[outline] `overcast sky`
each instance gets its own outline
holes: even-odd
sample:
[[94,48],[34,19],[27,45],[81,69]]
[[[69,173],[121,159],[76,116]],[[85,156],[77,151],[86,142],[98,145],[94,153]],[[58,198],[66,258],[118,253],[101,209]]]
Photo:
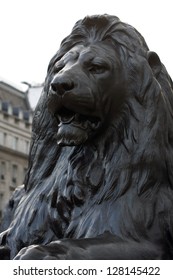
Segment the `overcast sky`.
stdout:
[[122,20],[134,26],[144,37],[150,49],[157,52],[162,60],[171,76],[173,77],[173,17],[172,0],[87,0],[0,0],[0,69],[0,76],[12,81],[17,82],[23,81],[40,83],[44,81],[49,60],[57,50],[62,39],[69,34],[75,22],[87,15],[106,13],[116,15]]

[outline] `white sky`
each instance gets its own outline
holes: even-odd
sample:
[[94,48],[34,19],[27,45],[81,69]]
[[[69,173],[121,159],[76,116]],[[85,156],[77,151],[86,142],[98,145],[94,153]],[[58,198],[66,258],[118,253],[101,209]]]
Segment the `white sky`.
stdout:
[[69,34],[75,22],[87,15],[106,13],[116,15],[122,20],[134,26],[144,37],[150,49],[157,52],[162,60],[171,76],[173,77],[173,31],[172,0],[93,0],[0,0],[0,76],[12,81],[17,82],[23,81],[40,83],[44,81],[49,60],[57,50],[62,39]]

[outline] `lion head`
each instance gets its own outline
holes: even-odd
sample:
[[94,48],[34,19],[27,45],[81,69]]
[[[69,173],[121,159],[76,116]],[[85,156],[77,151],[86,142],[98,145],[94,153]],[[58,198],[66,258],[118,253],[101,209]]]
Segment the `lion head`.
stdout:
[[171,220],[173,196],[173,170],[172,166],[173,152],[173,130],[172,121],[173,111],[172,82],[164,66],[156,53],[149,51],[144,39],[138,31],[129,25],[122,22],[115,16],[103,15],[87,17],[77,22],[72,31],[62,42],[60,48],[50,62],[43,92],[35,112],[28,172],[25,181],[26,192],[15,211],[13,220],[5,239],[12,252],[12,257],[24,246],[32,244],[46,244],[53,240],[61,238],[79,238],[93,237],[108,231],[125,239],[131,238],[137,240],[145,237],[151,240],[164,240],[169,230],[169,236],[173,236]]
[[125,70],[123,67],[118,50],[115,52],[114,48],[107,42],[94,43],[83,45],[84,44],[79,44],[73,47],[68,51],[61,58],[56,60],[51,67],[51,78],[49,82],[48,99],[48,108],[53,117],[55,117],[57,121],[57,137],[58,145],[80,145],[90,140],[99,133],[99,131],[103,130],[107,123],[111,123],[120,110],[125,94],[126,79]]
[[[86,18],[75,26],[70,36],[65,39],[62,43],[60,50],[51,61],[49,68],[49,75],[46,83],[48,95],[48,110],[57,121],[57,141],[59,145],[80,145],[91,140],[94,136],[95,137],[108,126],[115,123],[124,102],[125,97],[128,93],[128,79],[127,70],[124,63],[122,46],[112,36],[115,28],[124,28],[120,22],[116,17],[104,17],[97,18],[98,22],[94,31],[92,26],[95,21],[95,17]],[[87,35],[89,30],[90,36]]]

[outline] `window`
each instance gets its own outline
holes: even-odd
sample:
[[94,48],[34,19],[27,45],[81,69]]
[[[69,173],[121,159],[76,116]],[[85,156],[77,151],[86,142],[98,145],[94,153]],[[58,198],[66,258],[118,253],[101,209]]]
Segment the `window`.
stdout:
[[17,107],[13,107],[13,114],[15,117],[19,117],[19,110],[21,110]]
[[4,194],[2,193],[0,193],[0,205],[4,204],[3,203]]
[[24,111],[23,114],[24,120],[28,122],[29,122],[29,119],[30,115],[29,111]]
[[30,142],[26,140],[25,143],[25,151],[28,155],[29,151]]
[[30,129],[30,125],[31,127],[30,123],[26,122],[25,123],[25,127],[26,129]]
[[12,166],[12,181],[13,185],[16,185],[17,184],[18,170],[18,166],[14,164]]
[[24,168],[23,171],[23,182],[24,180],[27,172],[27,168]]
[[3,135],[3,145],[6,146],[7,144],[7,133],[4,132]]
[[18,148],[18,137],[13,137],[12,142],[12,148],[15,150],[19,149]]
[[4,161],[2,161],[0,167],[0,178],[1,180],[5,180],[6,170],[6,165]]
[[[3,200],[3,196],[4,197],[3,193],[0,193],[0,207],[2,208],[4,198]],[[2,213],[1,208],[0,210],[0,219],[2,215]]]
[[9,102],[5,101],[2,101],[2,111],[7,113],[8,112]]
[[1,145],[5,144],[3,143],[4,139],[4,135],[2,131],[0,131],[0,145]]

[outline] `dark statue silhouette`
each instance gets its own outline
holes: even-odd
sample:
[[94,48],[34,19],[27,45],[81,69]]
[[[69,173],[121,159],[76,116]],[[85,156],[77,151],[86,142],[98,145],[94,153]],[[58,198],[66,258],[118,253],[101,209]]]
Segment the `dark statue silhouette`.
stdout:
[[155,52],[149,51],[144,39],[133,27],[120,21],[116,16],[98,15],[84,18],[76,23],[70,35],[62,41],[60,48],[50,62],[43,92],[36,108],[34,118],[28,170],[24,186],[16,191],[5,211],[2,225],[0,257],[4,259],[145,259],[173,259],[173,253],[173,98],[172,81],[164,66]]

